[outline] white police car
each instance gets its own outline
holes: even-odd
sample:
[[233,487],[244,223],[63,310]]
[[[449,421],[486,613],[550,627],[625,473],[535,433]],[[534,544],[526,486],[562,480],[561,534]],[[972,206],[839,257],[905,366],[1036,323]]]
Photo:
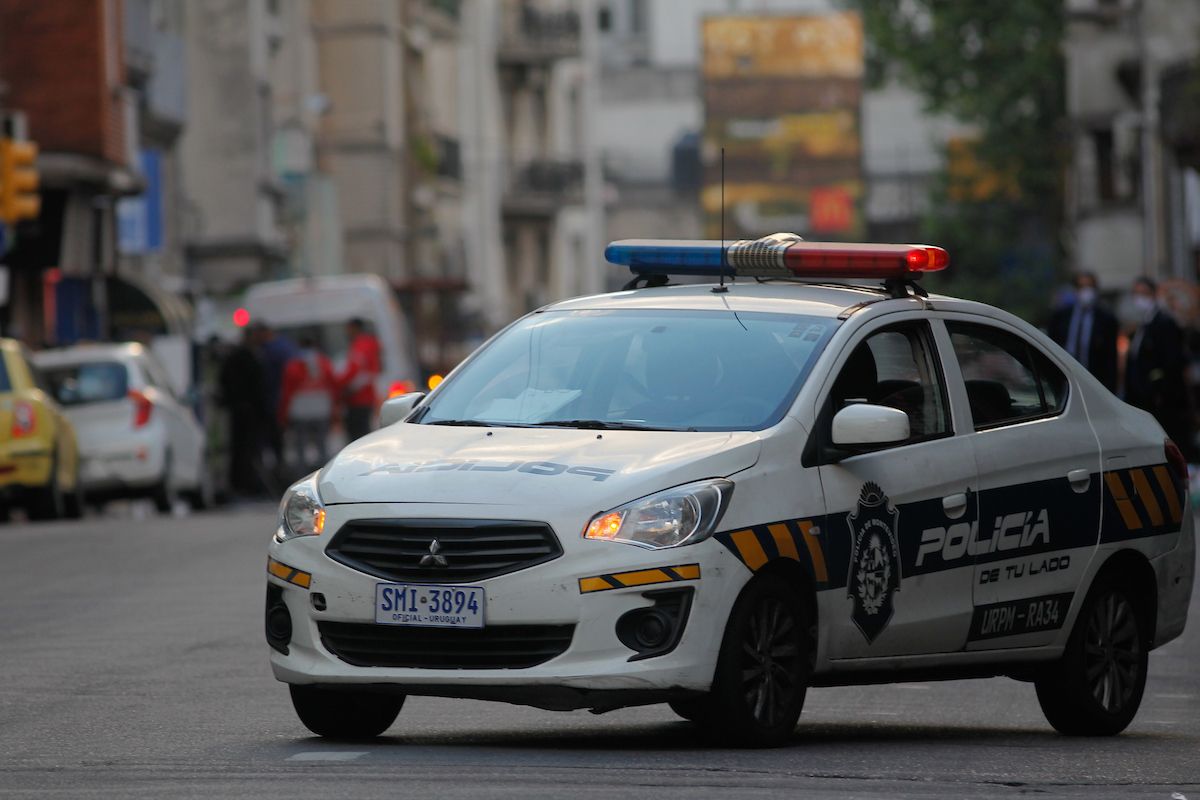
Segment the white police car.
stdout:
[[[809,686],[1003,675],[1033,682],[1049,723],[1066,734],[1115,734],[1130,724],[1142,697],[1149,652],[1183,631],[1195,570],[1193,523],[1181,454],[1149,415],[1120,402],[1036,329],[1005,312],[973,302],[923,295],[910,278],[946,266],[945,250],[920,245],[826,245],[778,235],[751,242],[628,241],[611,244],[605,255],[639,275],[625,291],[553,304],[518,320],[482,347],[429,396],[407,395],[384,404],[385,428],[349,446],[319,472],[289,489],[269,554],[266,629],[275,676],[289,685],[296,712],[311,731],[331,737],[375,736],[391,726],[407,694],[492,699],[555,709],[609,709],[660,702],[736,744],[772,746],[791,736]],[[663,286],[667,273],[739,277],[722,285]],[[837,278],[880,279],[885,285],[835,285]]]

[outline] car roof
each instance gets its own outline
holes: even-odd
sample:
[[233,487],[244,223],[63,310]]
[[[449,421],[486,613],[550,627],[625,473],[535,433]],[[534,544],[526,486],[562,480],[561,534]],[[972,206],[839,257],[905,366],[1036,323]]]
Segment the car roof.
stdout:
[[[879,304],[911,306],[910,298],[894,299],[882,286],[786,281],[743,280],[725,282],[726,291],[714,292],[715,283],[678,285],[642,288],[577,298],[548,305],[540,310],[591,310],[624,308],[751,311],[797,314],[824,317],[838,317],[853,309]],[[979,306],[977,310],[989,307],[935,295],[929,300],[942,306],[949,301],[957,310],[968,310],[963,306]]]
[[63,348],[43,350],[34,354],[34,361],[41,367],[68,365],[110,360],[122,360],[139,357],[146,353],[146,349],[140,344],[133,342],[125,343],[86,343]]

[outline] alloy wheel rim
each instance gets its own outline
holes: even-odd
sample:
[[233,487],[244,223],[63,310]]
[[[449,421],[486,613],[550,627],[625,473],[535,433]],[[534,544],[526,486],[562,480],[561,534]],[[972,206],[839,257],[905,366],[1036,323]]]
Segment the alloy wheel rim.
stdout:
[[1105,595],[1091,612],[1084,642],[1084,660],[1086,684],[1097,704],[1107,713],[1117,713],[1127,707],[1133,696],[1140,677],[1141,665],[1141,648],[1137,620],[1130,602],[1121,594],[1115,592]]
[[801,655],[797,639],[797,622],[791,610],[782,602],[774,598],[764,598],[758,604],[749,617],[742,640],[741,676],[744,699],[755,721],[768,727],[773,727],[782,719],[799,689],[796,678],[797,662]]

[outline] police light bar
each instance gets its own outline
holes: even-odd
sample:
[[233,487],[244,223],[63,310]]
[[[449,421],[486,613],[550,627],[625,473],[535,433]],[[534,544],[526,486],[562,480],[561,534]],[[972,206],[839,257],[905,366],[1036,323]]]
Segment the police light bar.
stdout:
[[917,244],[889,244],[808,242],[793,234],[774,234],[757,240],[739,240],[727,245],[718,240],[675,240],[635,239],[612,242],[605,250],[605,259],[614,264],[627,266],[636,274],[763,277],[910,279],[920,277],[923,273],[944,270],[950,258],[943,248]]

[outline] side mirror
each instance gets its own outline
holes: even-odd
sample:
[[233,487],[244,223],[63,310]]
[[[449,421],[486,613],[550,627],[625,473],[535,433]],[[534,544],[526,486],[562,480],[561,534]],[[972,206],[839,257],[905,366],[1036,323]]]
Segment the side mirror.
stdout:
[[855,449],[865,446],[879,445],[903,441],[910,436],[910,424],[908,416],[904,411],[888,407],[868,404],[854,404],[844,408],[833,417],[831,436],[833,446]]
[[386,427],[400,421],[408,415],[412,410],[425,396],[425,392],[410,392],[385,400],[380,409],[380,425]]

